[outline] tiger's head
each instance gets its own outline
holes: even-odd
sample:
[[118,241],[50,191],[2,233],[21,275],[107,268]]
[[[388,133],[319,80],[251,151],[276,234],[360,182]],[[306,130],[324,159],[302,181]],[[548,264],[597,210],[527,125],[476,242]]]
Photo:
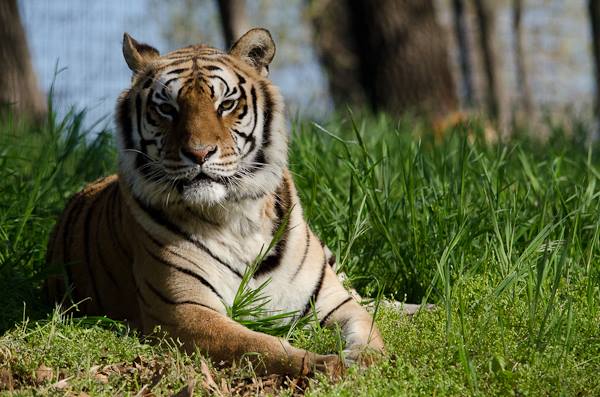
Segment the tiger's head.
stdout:
[[240,38],[227,53],[202,45],[189,46],[161,56],[155,48],[138,42],[125,33],[123,43],[124,59],[133,73],[131,87],[122,93],[118,101],[117,115],[120,173],[136,197],[149,205],[162,207],[180,204],[208,206],[234,200],[259,197],[277,188],[287,163],[287,134],[283,113],[283,102],[278,90],[268,79],[268,66],[275,54],[275,46],[269,32],[264,29],[252,29]]

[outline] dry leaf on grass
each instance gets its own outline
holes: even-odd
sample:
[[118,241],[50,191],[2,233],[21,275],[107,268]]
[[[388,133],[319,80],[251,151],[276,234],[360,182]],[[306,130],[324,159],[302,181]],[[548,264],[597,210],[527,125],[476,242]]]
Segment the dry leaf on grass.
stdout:
[[12,392],[14,389],[14,381],[11,370],[7,368],[1,368],[0,371],[0,390],[7,390]]
[[43,383],[52,380],[53,376],[53,370],[43,364],[41,364],[35,371],[35,381],[38,383]]
[[149,385],[144,385],[140,390],[135,396],[136,397],[151,397],[155,395],[151,392]]
[[200,369],[202,374],[204,378],[202,382],[202,386],[208,391],[212,392],[220,396],[222,394],[218,386],[213,377],[208,365],[204,359],[202,359],[200,365]]
[[230,393],[229,387],[225,378],[221,378],[221,392],[225,395],[231,394]]
[[50,386],[53,388],[61,390],[67,388],[69,385],[68,381],[74,377],[72,376],[60,380],[52,385]]
[[104,384],[108,384],[109,380],[109,378],[106,374],[102,373],[97,373],[94,375],[94,379]]

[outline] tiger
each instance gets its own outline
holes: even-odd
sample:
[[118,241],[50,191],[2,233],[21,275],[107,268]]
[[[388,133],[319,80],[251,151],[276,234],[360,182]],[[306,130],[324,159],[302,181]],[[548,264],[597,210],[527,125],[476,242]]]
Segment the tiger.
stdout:
[[[268,374],[304,375],[362,361],[367,351],[379,357],[386,353],[382,337],[369,312],[348,292],[334,272],[335,258],[307,224],[288,164],[288,135],[282,95],[269,78],[269,66],[275,55],[275,44],[268,30],[260,28],[249,29],[227,52],[205,45],[191,45],[160,56],[159,50],[124,33],[122,52],[132,75],[131,85],[118,97],[116,110],[118,173],[93,182],[72,197],[58,221],[48,245],[48,264],[63,265],[64,273],[47,279],[48,297],[57,301],[69,296],[83,314],[122,319],[146,335],[158,327],[179,341],[184,352],[200,351],[218,363],[231,363],[250,357],[258,357],[255,370]],[[312,313],[324,327],[339,327],[346,344],[342,354],[319,354],[295,347],[285,339],[252,330],[229,318],[227,314],[249,265],[262,256],[247,284],[252,288],[263,285],[269,313],[292,312],[296,320]]]

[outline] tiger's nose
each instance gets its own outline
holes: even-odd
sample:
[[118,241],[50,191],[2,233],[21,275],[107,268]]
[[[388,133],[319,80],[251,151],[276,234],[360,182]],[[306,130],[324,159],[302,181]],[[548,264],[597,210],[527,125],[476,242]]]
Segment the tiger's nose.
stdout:
[[187,147],[182,148],[182,154],[187,158],[195,163],[200,164],[200,165],[206,162],[209,157],[216,153],[217,149],[216,145],[201,145],[203,146],[193,148]]

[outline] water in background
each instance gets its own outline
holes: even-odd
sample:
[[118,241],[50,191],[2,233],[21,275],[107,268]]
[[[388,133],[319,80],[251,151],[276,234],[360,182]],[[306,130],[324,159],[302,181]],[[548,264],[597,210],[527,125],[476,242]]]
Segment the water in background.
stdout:
[[[20,0],[21,15],[27,32],[35,69],[43,89],[47,92],[54,81],[54,102],[62,113],[71,106],[88,109],[90,114],[88,122],[107,116],[107,121],[112,122],[112,114],[117,96],[129,84],[130,72],[121,55],[122,34],[125,30],[138,40],[154,45],[162,52],[172,50],[178,46],[166,32],[178,23],[173,10],[179,10],[179,18],[184,17],[192,5],[196,5],[194,17],[203,28],[207,42],[222,45],[214,0],[102,0]],[[593,76],[589,28],[585,0],[527,0],[523,19],[527,60],[534,99],[540,106],[585,108],[593,101]],[[271,29],[278,47],[277,55],[271,69],[271,77],[281,88],[291,113],[319,118],[325,116],[332,108],[327,89],[327,83],[312,48],[310,27],[302,15],[305,2],[301,0],[247,0],[251,23]],[[500,59],[504,87],[510,97],[515,90],[514,68],[509,2],[498,3],[498,42],[501,54]],[[449,0],[437,0],[442,25],[451,30]],[[451,53],[452,59],[456,61],[456,54]]]
[[[118,94],[129,85],[131,73],[122,57],[121,46],[123,32],[127,32],[138,40],[152,45],[163,53],[179,47],[165,39],[165,27],[172,23],[173,16],[169,13],[169,6],[185,7],[185,1],[158,2],[151,0],[105,0],[101,1],[81,0],[21,0],[19,4],[22,18],[27,33],[33,61],[41,86],[47,93],[54,82],[54,103],[59,113],[63,113],[73,106],[89,109],[88,124],[103,117],[112,124],[112,115]],[[310,32],[306,23],[302,21],[301,11],[302,1],[286,1],[285,11],[274,9],[275,15],[266,14],[267,20],[262,25],[271,29],[278,48],[277,55],[271,69],[271,79],[282,89],[290,115],[309,114],[313,117],[323,117],[333,108],[326,88],[327,83],[310,44]],[[278,13],[285,18],[283,22],[293,30],[294,40],[286,39],[291,33],[278,29],[273,30],[270,25],[282,25],[280,20],[269,25],[269,19],[274,20]],[[211,23],[211,34],[206,35],[212,45],[222,46],[221,33],[217,23]],[[206,12],[206,18],[217,18],[213,0],[198,1]],[[254,10],[253,16],[262,10]]]

